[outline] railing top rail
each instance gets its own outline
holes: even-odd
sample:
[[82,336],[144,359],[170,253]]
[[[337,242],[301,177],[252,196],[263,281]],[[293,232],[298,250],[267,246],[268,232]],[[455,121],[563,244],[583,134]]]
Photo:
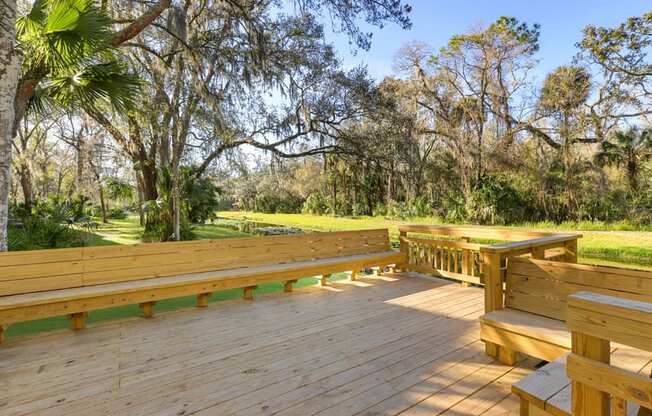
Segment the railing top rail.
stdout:
[[571,331],[585,333],[603,339],[631,346],[652,352],[652,311],[652,303],[589,292],[578,292],[568,296],[568,304],[567,325]]
[[533,249],[551,246],[562,243],[575,240],[583,236],[580,234],[569,233],[565,234],[555,234],[542,237],[519,241],[515,241],[490,245],[482,248],[482,250],[498,253],[514,252],[523,253],[532,251]]
[[470,250],[479,251],[483,247],[489,246],[486,244],[472,243],[461,241],[449,240],[427,239],[416,238],[408,237],[400,237],[400,241],[408,243],[427,245],[436,246],[443,246],[453,248],[466,249]]
[[574,235],[578,237],[582,235],[569,233],[559,234],[550,232],[536,231],[528,231],[508,228],[504,228],[485,226],[459,225],[418,224],[401,225],[398,230],[403,233],[418,233],[457,237],[469,237],[482,238],[492,240],[511,241],[528,240],[561,235],[563,236]]

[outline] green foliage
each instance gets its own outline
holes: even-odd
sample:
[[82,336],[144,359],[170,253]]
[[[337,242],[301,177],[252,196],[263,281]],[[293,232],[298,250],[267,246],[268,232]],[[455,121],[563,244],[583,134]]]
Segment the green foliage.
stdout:
[[258,212],[271,213],[296,213],[301,211],[303,202],[301,198],[288,192],[281,192],[277,194],[265,194],[257,195],[254,201],[253,210]]
[[466,210],[468,214],[467,219],[472,222],[482,224],[509,224],[521,222],[527,218],[526,213],[526,208],[528,204],[523,195],[513,184],[512,179],[506,175],[500,174],[495,174],[491,175],[486,175],[474,188],[471,194],[471,198],[467,202]]
[[190,224],[197,224],[204,223],[209,220],[215,219],[215,212],[220,208],[221,204],[219,197],[219,188],[210,178],[204,177],[195,177],[195,169],[191,168],[184,168],[182,171],[182,190],[181,188],[184,210],[187,214]]
[[135,107],[134,100],[140,88],[140,81],[136,76],[127,72],[127,68],[120,60],[113,49],[107,46],[112,32],[111,28],[112,22],[111,18],[99,8],[94,0],[36,0],[28,14],[17,20],[17,39],[25,57],[23,64],[23,71],[29,79],[35,82],[35,88],[29,97],[29,107],[36,112],[46,112],[52,104],[69,107],[74,104],[84,108],[95,109],[104,104],[120,112]]
[[[314,192],[308,196],[303,204],[301,211],[303,213],[317,215],[324,215],[328,213],[328,203],[326,199],[321,192]],[[359,215],[358,213],[353,215]]]
[[8,231],[9,250],[32,250],[54,248],[76,247],[86,245],[89,235],[95,228],[95,223],[91,220],[89,215],[90,205],[89,198],[82,195],[76,195],[69,199],[59,196],[53,196],[43,201],[36,201],[31,212],[27,212],[24,207],[15,205],[11,207],[11,220]]
[[546,112],[568,114],[573,110],[577,108],[587,100],[590,92],[590,76],[584,68],[576,66],[561,66],[551,73],[545,78],[539,103],[541,108]]
[[128,213],[125,209],[117,207],[113,207],[108,210],[107,211],[107,218],[112,219],[125,219],[128,217]]
[[133,200],[135,191],[133,186],[126,182],[118,178],[112,177],[106,177],[104,181],[106,192],[107,197],[115,201],[131,202]]
[[627,177],[630,190],[635,194],[639,189],[639,181],[646,162],[652,160],[652,130],[648,129],[640,131],[638,128],[632,128],[627,131],[616,131],[609,139],[602,142],[600,150],[596,153],[595,158],[596,163],[601,166],[609,166],[624,167]]

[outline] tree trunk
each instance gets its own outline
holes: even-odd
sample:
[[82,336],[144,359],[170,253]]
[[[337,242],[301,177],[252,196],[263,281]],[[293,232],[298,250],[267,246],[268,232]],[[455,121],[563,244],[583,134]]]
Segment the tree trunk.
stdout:
[[31,170],[29,164],[26,160],[23,160],[19,169],[20,175],[20,181],[23,194],[25,211],[29,214],[31,214],[33,203],[33,188]]
[[76,148],[77,154],[77,159],[75,183],[75,190],[78,194],[82,192],[83,180],[84,165],[85,147],[85,143],[83,138],[80,133],[78,140]]
[[15,112],[14,103],[20,72],[22,57],[15,48],[16,0],[7,0],[0,3],[1,18],[0,23],[0,72],[0,251],[8,251],[7,232],[9,209],[9,194],[11,186],[11,155]]
[[139,224],[140,226],[144,226],[145,222],[145,215],[143,207],[144,199],[143,182],[141,177],[136,171],[134,175],[136,181],[136,185],[138,202]]
[[100,184],[102,183],[98,181],[99,191],[100,204],[101,208],[102,220],[103,223],[108,223],[107,213],[107,209],[105,201],[104,192],[104,187]]

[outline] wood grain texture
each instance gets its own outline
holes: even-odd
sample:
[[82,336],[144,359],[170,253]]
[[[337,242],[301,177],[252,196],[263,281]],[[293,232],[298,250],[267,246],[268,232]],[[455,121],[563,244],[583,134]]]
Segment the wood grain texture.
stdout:
[[251,288],[260,283],[285,281],[285,291],[291,291],[296,278],[354,270],[370,266],[383,266],[404,261],[402,254],[389,250],[388,230],[361,231],[307,234],[286,236],[256,237],[147,244],[113,247],[101,247],[14,253],[0,253],[0,324],[5,324],[53,316],[83,313],[94,310],[128,304],[140,304],[145,317],[152,317],[154,301],[188,295],[198,295],[198,306],[205,307],[207,303],[207,293],[227,288],[244,288],[244,297],[252,300],[253,293]]
[[477,287],[464,288],[447,281],[398,274],[371,278],[360,275],[357,282],[333,281],[326,287],[314,286],[296,289],[292,295],[280,293],[260,296],[253,302],[234,300],[212,303],[202,310],[188,309],[157,314],[151,320],[133,319],[94,325],[72,336],[66,331],[9,340],[0,352],[0,414],[40,416],[49,415],[84,416],[91,415],[168,416],[181,415],[333,415],[337,416],[386,414],[517,415],[520,404],[510,396],[509,385],[533,370],[530,363],[522,367],[504,366],[485,356],[479,337],[477,317],[483,312],[483,292]]

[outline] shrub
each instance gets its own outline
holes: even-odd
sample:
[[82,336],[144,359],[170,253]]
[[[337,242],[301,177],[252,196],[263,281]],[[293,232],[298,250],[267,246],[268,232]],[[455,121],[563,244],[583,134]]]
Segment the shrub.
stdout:
[[10,251],[74,247],[84,246],[86,242],[86,233],[81,230],[75,229],[70,224],[60,223],[50,218],[44,218],[33,216],[28,216],[19,221],[15,220],[8,228],[8,242]]
[[486,175],[476,186],[473,190],[467,204],[466,208],[468,215],[467,219],[473,222],[484,224],[507,224],[521,222],[525,220],[526,208],[529,204],[513,184],[509,177],[501,174],[496,174],[492,175]]
[[110,208],[107,212],[107,217],[111,219],[126,219],[128,215],[128,214],[126,210],[122,208],[114,207],[115,208]]
[[307,197],[305,202],[303,203],[301,211],[306,214],[323,215],[328,213],[328,204],[326,199],[320,192],[316,192],[311,194]]

